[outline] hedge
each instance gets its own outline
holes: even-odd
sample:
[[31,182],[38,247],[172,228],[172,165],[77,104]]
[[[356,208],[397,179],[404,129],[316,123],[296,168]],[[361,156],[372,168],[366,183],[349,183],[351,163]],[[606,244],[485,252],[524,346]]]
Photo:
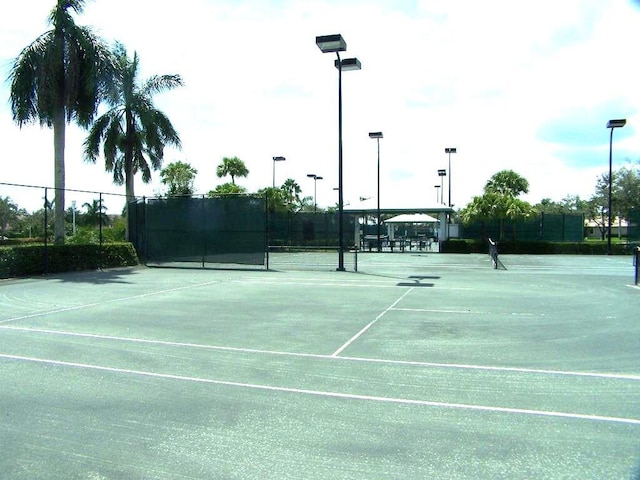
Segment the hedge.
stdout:
[[80,245],[46,245],[28,245],[6,246],[0,247],[0,278],[6,278],[54,273],[89,270],[138,265],[137,255],[131,243],[109,243],[101,246],[92,244]]

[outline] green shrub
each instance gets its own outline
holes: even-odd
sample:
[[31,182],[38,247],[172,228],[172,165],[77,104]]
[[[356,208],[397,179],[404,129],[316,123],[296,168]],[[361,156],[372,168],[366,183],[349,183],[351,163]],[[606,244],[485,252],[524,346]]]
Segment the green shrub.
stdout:
[[76,245],[49,245],[45,246],[41,244],[0,247],[0,278],[67,272],[138,265],[138,259],[132,243],[112,243],[101,246],[92,244]]

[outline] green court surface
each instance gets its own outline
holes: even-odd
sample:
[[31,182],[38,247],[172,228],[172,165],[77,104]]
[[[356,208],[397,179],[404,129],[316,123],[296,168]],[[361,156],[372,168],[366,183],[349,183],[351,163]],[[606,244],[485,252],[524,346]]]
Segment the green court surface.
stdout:
[[308,268],[280,257],[271,269],[134,268],[0,281],[0,478],[15,479],[640,479],[640,289],[634,286],[632,257],[501,256],[505,269],[493,270],[488,255],[405,254],[360,254],[357,272],[335,272],[336,253]]

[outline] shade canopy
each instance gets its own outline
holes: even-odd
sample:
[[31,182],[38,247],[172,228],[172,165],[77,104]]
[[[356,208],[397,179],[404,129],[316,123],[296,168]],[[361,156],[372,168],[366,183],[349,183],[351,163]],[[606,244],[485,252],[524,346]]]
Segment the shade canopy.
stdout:
[[386,223],[435,223],[439,222],[439,220],[429,215],[425,214],[401,214],[388,219],[383,222]]

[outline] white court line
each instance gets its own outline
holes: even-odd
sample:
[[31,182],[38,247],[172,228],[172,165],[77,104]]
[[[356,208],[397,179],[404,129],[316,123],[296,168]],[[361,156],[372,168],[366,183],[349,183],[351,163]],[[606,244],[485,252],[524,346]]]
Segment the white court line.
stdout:
[[495,312],[483,311],[461,310],[432,309],[413,308],[394,308],[393,311],[402,311],[424,313],[433,313],[456,314],[492,315],[517,316],[529,317],[538,316],[543,317],[547,315],[543,313],[541,314],[535,314],[524,312],[501,312],[503,313]]
[[124,369],[30,357],[0,354],[0,358],[13,360],[76,368],[150,377],[243,388],[269,391],[290,393],[346,399],[398,404],[425,406],[454,409],[538,416],[616,423],[635,425],[640,425],[640,419],[583,414],[554,411],[537,410],[454,403],[375,396],[344,393],[262,385],[185,376]]
[[398,298],[394,303],[381,313],[373,320],[331,355],[333,357],[337,356],[352,343],[368,330],[372,326],[389,311],[395,307],[405,296],[415,289],[415,287],[411,287]]
[[238,347],[228,347],[211,345],[143,339],[86,333],[59,331],[26,327],[6,326],[0,326],[0,330],[5,330],[44,334],[126,342],[171,347],[200,349],[280,356],[359,362],[364,363],[379,363],[391,365],[400,365],[449,369],[475,370],[531,374],[585,377],[624,380],[640,381],[640,375],[608,373],[567,371],[544,369],[532,369],[517,367],[507,367],[461,364],[453,364],[400,360],[379,359],[363,357],[337,356],[329,355],[253,349]]
[[53,314],[89,308],[96,306],[109,304],[111,303],[124,302],[129,300],[143,298],[156,295],[164,294],[187,289],[211,285],[216,283],[220,283],[220,280],[219,280],[197,284],[178,287],[131,296],[104,301],[61,308],[11,318],[3,320],[0,320],[0,324],[3,324]]

